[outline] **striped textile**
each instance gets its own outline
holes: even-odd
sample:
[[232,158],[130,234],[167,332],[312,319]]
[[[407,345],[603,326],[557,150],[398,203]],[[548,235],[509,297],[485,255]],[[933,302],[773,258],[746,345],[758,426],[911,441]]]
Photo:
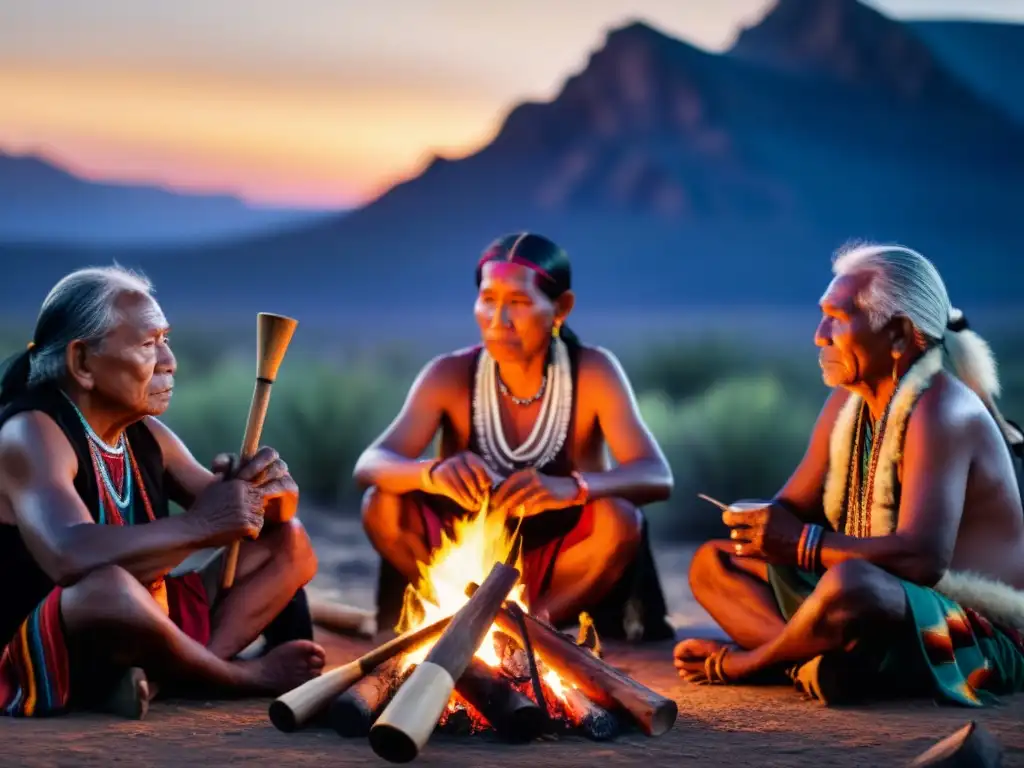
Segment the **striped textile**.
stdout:
[[69,664],[60,615],[61,588],[54,589],[24,621],[0,656],[0,713],[14,717],[42,717],[60,714],[66,710],[70,696]]

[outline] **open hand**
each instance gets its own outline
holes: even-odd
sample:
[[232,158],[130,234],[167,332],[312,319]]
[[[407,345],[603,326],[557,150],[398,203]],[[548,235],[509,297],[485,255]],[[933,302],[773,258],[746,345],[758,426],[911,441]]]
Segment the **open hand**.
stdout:
[[731,528],[730,536],[735,554],[739,556],[758,558],[778,565],[795,564],[798,544],[804,524],[786,508],[774,502],[769,502],[761,506],[745,504],[731,506],[722,513],[723,523]]
[[297,511],[299,495],[298,486],[290,474],[286,463],[273,448],[265,446],[260,448],[252,458],[241,464],[237,454],[220,454],[213,460],[212,471],[225,477],[245,481],[260,491],[263,501],[263,508],[267,523],[279,523],[286,522],[294,517]]
[[560,477],[540,474],[536,469],[530,468],[514,473],[501,484],[491,499],[491,509],[513,517],[527,517],[549,510],[569,508],[578,504],[579,487],[573,477]]
[[451,499],[464,509],[474,511],[479,510],[485,497],[489,494],[493,485],[501,479],[479,456],[470,452],[464,452],[452,456],[436,464],[425,479],[425,491],[442,495]]

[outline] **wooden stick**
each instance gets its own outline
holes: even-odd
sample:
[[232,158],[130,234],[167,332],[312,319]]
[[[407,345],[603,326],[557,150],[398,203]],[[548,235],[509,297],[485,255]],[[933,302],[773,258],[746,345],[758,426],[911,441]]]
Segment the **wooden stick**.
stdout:
[[378,666],[399,654],[412,649],[441,633],[450,622],[452,617],[447,617],[432,624],[396,637],[355,660],[334,668],[278,697],[270,705],[268,714],[271,721],[278,730],[291,732],[303,725],[325,708],[353,684]]
[[313,623],[338,634],[353,635],[370,638],[376,637],[377,631],[376,613],[353,606],[322,600],[309,599],[309,607]]
[[513,687],[500,671],[492,668],[482,660],[474,657],[469,666],[457,682],[456,689],[462,697],[474,707],[504,740],[516,743],[524,743],[538,738],[542,733],[546,724],[546,716],[537,703]]
[[697,496],[702,499],[714,505],[724,512],[726,510],[729,508],[726,504],[702,493],[698,493]]
[[[645,733],[650,736],[662,735],[673,727],[678,714],[676,702],[646,687],[576,644],[552,627],[527,614],[524,614],[530,641],[536,654],[561,677],[573,683],[593,702],[609,710],[624,709],[630,713]],[[525,646],[525,642],[518,624],[506,608],[502,608],[494,619],[501,631],[512,636],[516,641]]]
[[938,742],[916,758],[910,765],[919,768],[998,768],[1002,763],[1003,749],[1000,743],[992,734],[976,721],[971,721],[954,733]]
[[518,569],[496,562],[487,578],[454,617],[438,641],[401,687],[370,731],[369,740],[374,753],[391,762],[408,762],[415,758],[425,745],[449,701],[457,680],[463,675],[509,593],[520,577]]
[[351,737],[366,736],[375,719],[382,711],[391,696],[399,687],[399,661],[401,657],[395,657],[386,662],[354,684],[335,699],[330,708],[328,717],[330,724],[341,737]]
[[[260,312],[257,316],[257,375],[240,454],[240,462],[245,462],[252,458],[258,449],[270,397],[271,389],[297,324],[296,320],[284,316]],[[238,558],[240,542],[236,541],[231,544],[226,556],[222,578],[222,589],[229,589],[233,586]]]
[[596,741],[604,741],[613,738],[618,730],[618,724],[615,718],[611,713],[595,704],[579,690],[574,688],[564,688],[562,701],[567,714],[574,725],[582,730],[585,735]]

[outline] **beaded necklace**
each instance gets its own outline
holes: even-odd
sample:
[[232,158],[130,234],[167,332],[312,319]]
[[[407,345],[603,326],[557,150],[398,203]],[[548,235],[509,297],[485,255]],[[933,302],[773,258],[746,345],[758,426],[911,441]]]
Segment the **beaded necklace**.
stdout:
[[[74,409],[86,433],[93,468],[99,492],[99,524],[130,525],[134,524],[133,508],[134,492],[137,487],[146,517],[150,522],[156,519],[130,444],[125,433],[121,434],[116,445],[112,446],[106,443],[93,429],[77,406],[66,394],[62,393]],[[121,476],[115,479],[114,474]]]
[[551,462],[558,454],[566,440],[572,407],[572,374],[568,350],[564,342],[558,337],[551,339],[552,353],[547,369],[539,413],[529,436],[515,449],[510,448],[502,423],[499,397],[500,383],[496,362],[485,349],[481,351],[476,369],[473,402],[473,425],[483,458],[494,471],[505,477],[526,466],[542,467]]
[[890,409],[895,397],[891,397],[875,429],[871,424],[866,403],[862,403],[855,426],[853,448],[850,455],[846,504],[846,516],[844,528],[846,535],[861,537],[871,536],[871,510],[873,502],[874,482],[881,453],[880,447],[885,435]]

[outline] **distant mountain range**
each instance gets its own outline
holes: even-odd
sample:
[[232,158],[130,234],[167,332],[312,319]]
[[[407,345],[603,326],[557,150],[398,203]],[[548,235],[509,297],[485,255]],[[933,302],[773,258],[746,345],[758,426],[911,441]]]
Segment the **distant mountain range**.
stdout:
[[115,246],[165,244],[191,244],[266,232],[284,227],[310,223],[322,217],[324,213],[301,210],[254,207],[233,196],[178,193],[158,187],[82,180],[47,160],[33,154],[15,155],[0,152],[0,242],[20,242],[29,244]]
[[780,0],[761,22],[740,34],[732,51],[711,54],[638,22],[611,31],[582,71],[570,77],[553,101],[515,105],[492,143],[463,160],[436,159],[424,172],[359,210],[288,231],[202,247],[88,251],[57,248],[0,247],[23,271],[21,282],[0,287],[0,306],[33,308],[52,281],[72,265],[112,259],[143,267],[157,282],[164,301],[176,312],[248,313],[267,309],[328,318],[351,312],[384,312],[420,328],[439,313],[470,310],[474,261],[487,242],[507,231],[534,229],[563,242],[572,257],[581,310],[775,306],[812,306],[829,278],[829,253],[849,239],[899,240],[933,257],[963,309],[1018,304],[1024,270],[1019,264],[1024,235],[1024,125],[1013,93],[1024,77],[1018,45],[1006,44],[991,80],[977,60],[997,44],[977,42],[985,36],[1010,40],[1020,28],[895,21],[854,0]]

